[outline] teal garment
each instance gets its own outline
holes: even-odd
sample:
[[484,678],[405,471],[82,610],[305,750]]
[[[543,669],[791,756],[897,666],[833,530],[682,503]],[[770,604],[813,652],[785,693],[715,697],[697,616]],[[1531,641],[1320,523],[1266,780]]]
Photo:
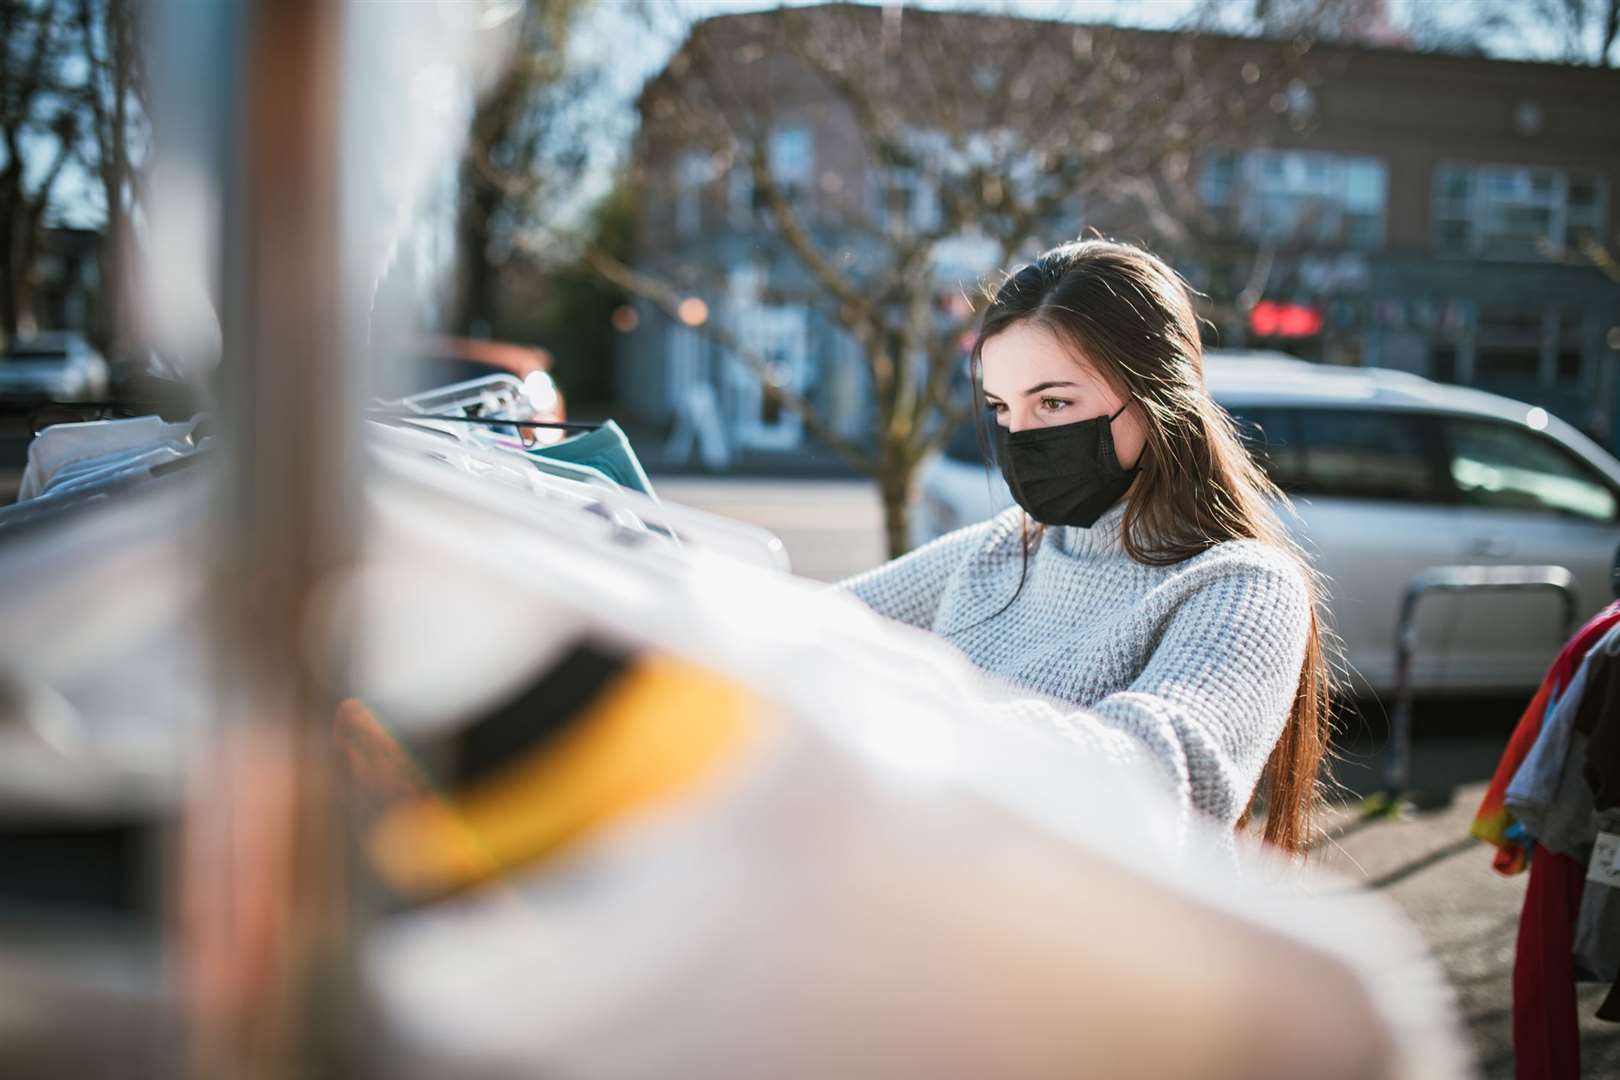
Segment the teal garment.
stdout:
[[652,487],[626,436],[616,423],[609,420],[596,430],[550,445],[532,448],[526,451],[532,455],[594,468],[622,487],[653,497]]

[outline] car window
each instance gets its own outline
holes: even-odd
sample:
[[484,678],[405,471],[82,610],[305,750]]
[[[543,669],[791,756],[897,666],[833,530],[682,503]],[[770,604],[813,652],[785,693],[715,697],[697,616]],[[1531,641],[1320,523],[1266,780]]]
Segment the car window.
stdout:
[[1302,455],[1299,477],[1293,489],[1300,494],[1402,501],[1437,502],[1446,500],[1426,449],[1422,430],[1413,416],[1399,412],[1364,409],[1301,409],[1293,413]]
[[1371,410],[1237,406],[1230,408],[1242,440],[1278,486],[1290,494],[1409,501],[1440,502],[1447,498],[1425,446],[1424,436],[1412,417],[1401,413]]
[[1297,490],[1304,480],[1304,462],[1294,414],[1288,410],[1265,408],[1249,408],[1238,406],[1229,410],[1245,446],[1278,486],[1287,491]]
[[48,363],[65,365],[69,358],[66,352],[58,350],[39,350],[19,349],[5,355],[4,361],[12,361],[34,363]]
[[1446,421],[1449,473],[1465,505],[1575,516],[1605,522],[1615,520],[1618,508],[1614,490],[1599,473],[1548,437],[1501,422],[1467,419],[1453,419]]

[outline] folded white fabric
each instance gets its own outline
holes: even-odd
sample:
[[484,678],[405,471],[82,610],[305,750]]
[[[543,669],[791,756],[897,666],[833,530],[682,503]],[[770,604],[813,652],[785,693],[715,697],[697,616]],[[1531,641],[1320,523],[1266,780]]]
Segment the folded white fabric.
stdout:
[[197,417],[172,423],[154,415],[124,419],[58,424],[45,428],[29,444],[27,463],[17,496],[19,502],[34,498],[44,492],[58,472],[77,463],[130,451],[135,451],[187,438],[197,424]]

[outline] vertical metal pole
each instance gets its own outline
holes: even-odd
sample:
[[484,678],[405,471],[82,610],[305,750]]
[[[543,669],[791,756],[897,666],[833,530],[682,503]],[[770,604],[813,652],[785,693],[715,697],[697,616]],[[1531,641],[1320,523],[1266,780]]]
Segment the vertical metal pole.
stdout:
[[1385,790],[1391,799],[1397,799],[1406,792],[1410,777],[1413,703],[1411,672],[1416,640],[1416,610],[1423,592],[1409,587],[1403,598],[1398,621],[1396,652],[1394,696],[1390,749],[1386,759]]
[[190,1034],[188,1064],[193,1077],[331,1077],[352,1073],[353,1010],[350,903],[345,870],[346,817],[329,738],[342,665],[331,649],[340,636],[324,623],[323,598],[356,551],[358,461],[349,405],[356,365],[344,363],[345,313],[340,211],[340,62],[345,5],[323,0],[277,0],[253,4],[237,17],[232,38],[223,136],[228,160],[223,192],[221,316],[226,403],[221,425],[231,464],[218,491],[210,592],[218,678],[217,735],[201,760],[180,854],[180,961]]
[[1466,593],[1551,591],[1559,596],[1564,624],[1560,640],[1567,640],[1574,629],[1578,608],[1574,579],[1567,569],[1555,566],[1439,566],[1419,574],[1408,583],[1399,611],[1396,632],[1394,703],[1390,739],[1385,754],[1384,790],[1365,803],[1368,813],[1398,812],[1411,780],[1412,736],[1414,704],[1411,672],[1417,637],[1416,616],[1421,599],[1430,592],[1445,591]]

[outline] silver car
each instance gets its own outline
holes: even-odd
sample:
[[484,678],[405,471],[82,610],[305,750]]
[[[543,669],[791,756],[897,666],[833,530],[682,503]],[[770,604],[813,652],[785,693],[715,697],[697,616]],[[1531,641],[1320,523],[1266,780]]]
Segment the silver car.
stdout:
[[51,332],[17,340],[0,357],[0,401],[36,402],[41,401],[90,401],[106,398],[109,388],[110,374],[107,362],[80,334],[68,332]]
[[[1238,421],[1245,438],[1293,503],[1283,516],[1327,581],[1332,619],[1358,692],[1386,692],[1392,687],[1395,628],[1400,600],[1409,579],[1430,566],[1450,564],[1551,564],[1569,568],[1578,583],[1580,616],[1592,614],[1610,598],[1610,573],[1620,541],[1620,463],[1588,438],[1539,407],[1398,372],[1322,367],[1278,355],[1211,352],[1206,368],[1210,392]],[[1561,642],[1560,612],[1553,598],[1544,594],[1470,596],[1430,595],[1420,606],[1413,684],[1421,692],[1450,694],[1516,692],[1537,684]],[[971,433],[964,433],[924,468],[914,519],[918,541],[989,515],[1012,503],[1000,476],[983,464]]]

